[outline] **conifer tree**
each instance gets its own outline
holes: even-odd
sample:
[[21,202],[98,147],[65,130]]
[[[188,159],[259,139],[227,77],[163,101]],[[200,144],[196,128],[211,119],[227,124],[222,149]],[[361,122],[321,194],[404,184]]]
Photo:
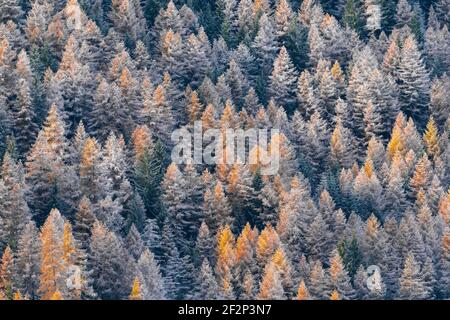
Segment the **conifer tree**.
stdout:
[[172,130],[174,124],[173,115],[168,103],[167,97],[167,93],[163,86],[159,85],[155,90],[150,100],[145,100],[143,103],[143,110],[142,108],[144,122],[148,125],[154,137],[162,141],[166,145],[170,145],[170,138],[168,135]]
[[14,250],[16,250],[21,233],[31,218],[30,212],[26,200],[25,201],[23,174],[22,169],[20,164],[16,163],[9,153],[7,151],[4,156],[1,170],[0,191],[2,201],[0,203],[0,218],[1,222],[0,229],[0,242],[2,248],[9,246]]
[[68,145],[65,135],[64,124],[58,113],[56,106],[52,105],[50,109],[46,120],[28,156],[26,164],[26,181],[30,190],[29,200],[28,202],[38,224],[43,223],[47,214],[53,207],[57,207],[63,210],[70,217],[75,207],[75,202],[79,194],[77,187],[78,178],[72,168],[64,163],[67,155],[66,152]]
[[274,62],[273,67],[272,74],[270,77],[270,82],[269,93],[277,105],[281,105],[290,113],[294,110],[295,104],[295,95],[297,76],[297,72],[292,63],[285,47],[283,46]]
[[141,286],[138,277],[135,277],[132,288],[129,298],[129,300],[143,300]]
[[231,210],[229,205],[228,200],[224,192],[222,184],[218,181],[215,187],[211,190],[206,190],[204,197],[204,202],[203,213],[205,217],[205,222],[209,227],[211,234],[215,234],[220,227],[232,222]]
[[427,153],[430,158],[435,158],[439,156],[440,152],[440,148],[438,142],[438,133],[434,119],[431,117],[428,122],[426,128],[423,138],[426,147]]
[[165,291],[163,279],[158,265],[152,252],[147,249],[145,249],[142,254],[138,261],[137,265],[137,269],[140,275],[140,280],[142,291],[143,299],[148,300],[160,300],[165,299]]
[[260,290],[258,296],[258,300],[268,300],[266,299],[275,300],[281,300],[285,298],[285,293],[281,281],[279,273],[277,269],[273,263],[268,263],[265,268],[263,277],[260,286]]
[[80,243],[84,248],[87,248],[89,241],[91,233],[92,227],[96,219],[93,210],[92,205],[89,199],[85,195],[80,201],[77,213],[75,218],[74,231],[74,236]]
[[398,72],[399,81],[400,101],[401,108],[407,115],[412,117],[419,126],[424,126],[428,108],[429,98],[429,76],[422,59],[420,51],[418,48],[417,43],[413,36],[408,36],[405,41],[402,48],[401,53]]
[[303,279],[300,282],[297,293],[297,300],[308,300],[310,299],[308,290],[305,283]]
[[61,293],[65,287],[65,268],[64,259],[63,236],[64,222],[59,211],[57,209],[53,209],[42,227],[40,236],[42,245],[41,250],[40,281],[39,291],[41,295],[41,299],[48,300],[57,292]]
[[1,261],[0,274],[0,292],[7,298],[12,298],[14,290],[13,276],[14,274],[14,258],[11,250],[8,245],[3,252]]
[[427,294],[427,290],[420,271],[420,267],[416,261],[413,254],[409,253],[405,261],[403,271],[400,280],[399,297],[402,299],[413,300],[422,299],[426,298]]
[[261,98],[265,101],[265,93],[264,84],[267,82],[266,77],[269,75],[278,50],[276,38],[276,32],[273,23],[269,17],[264,13],[259,20],[259,29],[257,34],[252,45],[257,63],[261,66],[258,78],[258,80],[261,84],[255,88],[259,94]]
[[95,291],[101,299],[115,299],[127,297],[131,291],[132,282],[135,266],[131,262],[131,258],[120,240],[114,233],[110,231],[100,222],[95,222],[92,231],[92,236],[90,244],[90,253],[88,259],[88,268],[91,273],[93,281],[93,287]]
[[34,222],[29,222],[23,230],[18,243],[18,249],[15,256],[15,261],[16,275],[14,280],[17,288],[24,296],[28,296],[31,299],[37,299],[39,286],[40,265],[41,257],[40,258],[41,246],[41,242],[39,236],[39,232]]
[[199,287],[198,292],[196,295],[196,299],[207,300],[214,300],[218,298],[219,291],[219,287],[216,280],[212,270],[207,259],[204,259],[201,266],[201,269],[198,276],[197,283]]

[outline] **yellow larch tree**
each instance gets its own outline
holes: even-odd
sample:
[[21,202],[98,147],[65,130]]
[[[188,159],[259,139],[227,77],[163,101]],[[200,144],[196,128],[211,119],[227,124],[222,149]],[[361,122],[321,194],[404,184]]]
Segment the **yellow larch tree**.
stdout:
[[62,295],[60,291],[58,291],[58,290],[54,292],[48,300],[64,300]]
[[260,287],[259,293],[257,298],[260,300],[280,300],[285,299],[285,294],[277,267],[272,263],[274,262],[269,262],[266,266],[264,270],[264,274],[261,282]]
[[141,300],[143,299],[140,282],[138,277],[135,277],[132,288],[131,293],[129,297],[129,300]]
[[61,295],[60,289],[62,291],[64,283],[63,278],[65,268],[63,244],[63,232],[61,224],[62,217],[57,209],[53,209],[41,229],[41,233],[40,237],[42,242],[41,251],[40,284],[39,291],[43,300],[51,299],[53,295],[57,292]]
[[271,259],[271,261],[277,269],[280,275],[282,282],[282,284],[286,292],[290,292],[293,286],[291,276],[291,266],[286,255],[286,254],[282,248],[283,247],[278,247],[273,255]]
[[247,223],[238,238],[236,242],[236,261],[239,263],[249,263],[253,257],[254,248],[256,243],[257,237],[257,233],[253,232],[258,229],[252,230],[249,223]]
[[257,245],[257,258],[260,265],[264,266],[280,245],[280,240],[277,232],[271,225],[267,224],[263,230],[258,238]]
[[204,131],[209,129],[216,128],[216,124],[215,111],[214,107],[212,104],[208,104],[202,114],[201,118],[202,124],[202,128]]
[[330,298],[330,300],[340,300],[340,296],[338,292],[335,290],[334,290],[331,295]]
[[395,126],[392,131],[391,138],[387,146],[387,153],[389,157],[389,159],[392,159],[396,153],[398,151],[402,152],[403,150],[403,144],[402,129],[397,126]]
[[441,196],[439,203],[439,213],[442,218],[444,221],[444,222],[448,224],[450,221],[450,187],[447,192],[448,193]]
[[11,299],[13,296],[13,280],[14,260],[12,252],[9,246],[7,246],[4,251],[2,257],[0,271],[0,293],[4,295],[7,299]]
[[152,137],[149,129],[147,126],[143,125],[138,127],[133,131],[132,138],[133,149],[135,158],[135,162],[142,158],[145,154],[145,152],[150,152],[152,148],[153,144]]
[[426,128],[425,132],[423,136],[423,140],[426,147],[427,152],[430,158],[434,158],[439,156],[440,152],[439,139],[438,130],[434,120],[431,116],[426,126]]
[[101,177],[99,168],[100,164],[100,159],[101,153],[100,147],[96,139],[90,137],[85,141],[84,147],[82,151],[79,169],[80,181],[80,190],[93,202],[98,201],[99,194],[101,191],[101,185],[100,181]]
[[221,130],[224,130],[228,128],[235,128],[236,124],[236,120],[235,109],[231,101],[232,100],[227,99],[225,103],[225,106],[222,115],[220,119],[220,126]]
[[77,261],[77,253],[74,241],[75,241],[73,235],[72,231],[72,227],[69,221],[65,221],[64,223],[63,238],[63,258],[66,265],[66,266],[75,265]]
[[305,283],[303,279],[300,282],[297,292],[297,300],[309,300],[310,298],[308,290]]
[[24,300],[20,292],[18,291],[17,291],[14,293],[13,300]]
[[217,244],[217,248],[216,250],[217,254],[217,258],[216,271],[219,277],[223,280],[231,270],[234,266],[236,262],[235,243],[235,239],[232,233],[229,225],[226,225],[218,231]]
[[345,77],[341,67],[338,61],[337,62],[336,60],[331,69],[331,72],[332,76],[336,82],[337,82],[338,86],[343,87],[345,86]]
[[410,181],[410,186],[415,190],[416,194],[422,189],[426,190],[429,185],[429,183],[431,179],[431,164],[426,154],[424,154],[421,159],[420,158],[415,167],[414,173]]
[[198,95],[197,91],[193,91],[191,94],[190,99],[190,103],[188,104],[186,112],[187,112],[190,124],[193,125],[195,121],[199,120],[201,116],[203,107],[198,96]]

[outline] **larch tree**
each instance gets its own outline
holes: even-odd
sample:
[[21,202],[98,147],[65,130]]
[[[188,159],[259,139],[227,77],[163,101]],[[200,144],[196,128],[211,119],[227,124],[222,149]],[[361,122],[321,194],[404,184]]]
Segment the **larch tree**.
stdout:
[[423,139],[426,147],[427,153],[430,158],[435,158],[439,156],[440,154],[440,147],[438,141],[439,134],[434,120],[431,116],[426,126],[426,129],[424,133]]
[[260,289],[259,293],[257,297],[260,300],[280,300],[285,299],[285,293],[282,285],[281,280],[279,273],[277,269],[273,263],[268,263],[265,268],[263,277],[260,285]]
[[65,265],[64,258],[63,237],[64,221],[60,213],[57,209],[53,209],[49,215],[41,229],[40,238],[42,243],[41,248],[40,283],[39,290],[41,297],[41,299],[48,300],[57,292],[63,292],[65,288],[65,274],[66,270]]
[[91,202],[97,204],[104,196],[107,189],[107,182],[105,179],[104,169],[101,163],[101,148],[95,138],[88,138],[84,145],[82,152],[79,168],[80,184],[80,189],[84,196],[88,197]]
[[0,293],[7,298],[12,298],[14,291],[14,277],[13,279],[14,273],[14,257],[11,250],[8,245],[3,252],[0,269]]
[[354,290],[352,287],[350,279],[345,269],[341,258],[337,250],[333,252],[330,261],[330,266],[329,270],[330,280],[331,287],[338,292],[341,299],[350,299],[348,300],[354,299]]
[[78,178],[73,168],[64,162],[67,156],[68,143],[65,137],[64,123],[59,115],[56,105],[52,105],[42,128],[27,158],[26,167],[26,181],[29,187],[30,191],[28,198],[28,203],[35,216],[36,220],[39,224],[43,223],[47,214],[52,208],[56,207],[62,209],[68,216],[72,215],[79,192],[76,186],[78,182]]
[[310,298],[309,293],[304,280],[302,279],[298,287],[296,299],[299,300],[309,300]]
[[129,296],[129,300],[143,300],[142,291],[139,279],[137,278],[139,277],[135,277],[132,287],[131,292]]

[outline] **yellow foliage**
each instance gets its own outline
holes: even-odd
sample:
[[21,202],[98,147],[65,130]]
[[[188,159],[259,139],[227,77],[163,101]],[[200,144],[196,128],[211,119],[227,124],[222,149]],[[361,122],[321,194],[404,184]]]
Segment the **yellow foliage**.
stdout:
[[127,67],[125,66],[122,70],[119,80],[119,87],[123,90],[127,90],[130,85],[132,81],[133,81],[132,76]]
[[444,222],[448,224],[450,221],[450,187],[449,190],[447,194],[447,196],[442,196],[439,203],[439,213],[442,218],[444,221]]
[[297,293],[297,300],[309,300],[309,293],[305,283],[303,279],[302,279],[299,285]]
[[272,298],[270,294],[275,281],[276,281],[275,276],[276,278],[275,273],[276,275],[277,271],[275,267],[272,263],[269,263],[266,267],[264,271],[264,273],[260,287],[260,291],[258,295],[258,299],[263,300],[270,299]]
[[24,300],[20,292],[18,291],[16,291],[14,295],[13,300]]
[[140,287],[140,283],[138,277],[135,277],[132,288],[131,293],[129,297],[129,300],[141,300],[143,299]]
[[267,224],[263,230],[258,238],[257,245],[257,256],[260,262],[266,262],[269,257],[273,255],[276,249],[279,247],[280,243],[279,237],[277,233],[271,225]]
[[248,222],[242,231],[236,242],[236,260],[238,261],[251,259],[251,256],[253,252],[253,248],[256,240],[255,237],[253,230],[251,228],[249,223]]
[[338,292],[335,290],[334,290],[331,295],[330,298],[330,300],[340,300],[340,296]]
[[400,153],[403,149],[403,142],[402,131],[400,127],[396,126],[395,126],[392,132],[391,138],[388,144],[387,148],[387,152],[390,159],[392,159],[398,150]]
[[11,298],[12,294],[12,287],[13,265],[13,255],[11,250],[9,246],[7,246],[4,251],[2,256],[0,272],[0,292],[3,292],[4,294],[7,298]]
[[153,94],[153,98],[155,105],[160,106],[164,106],[166,101],[165,96],[165,90],[163,86],[162,85],[158,85],[155,90]]
[[218,245],[217,249],[218,255],[219,257],[224,255],[226,254],[228,249],[227,246],[231,248],[235,247],[234,246],[235,239],[233,234],[232,233],[229,225],[226,225],[225,227],[221,229],[218,233],[218,242],[217,240]]
[[137,158],[141,157],[144,153],[149,147],[151,143],[151,135],[149,130],[148,127],[144,126],[138,126],[133,132],[132,136],[132,140],[134,152]]
[[220,121],[220,125],[221,129],[232,128],[234,127],[235,116],[234,111],[234,106],[232,105],[231,100],[227,99],[225,105]]
[[59,292],[61,291],[55,291],[51,296],[49,300],[64,300],[61,293]]
[[216,124],[214,107],[212,104],[208,104],[202,114],[201,118],[202,124],[202,128],[203,130],[207,130],[213,128],[215,128]]
[[76,262],[76,250],[73,237],[71,225],[69,221],[65,221],[64,225],[63,238],[63,258],[67,266],[74,265]]
[[80,174],[82,176],[85,172],[82,170],[85,168],[87,169],[92,167],[95,163],[96,160],[99,155],[99,147],[97,142],[95,138],[93,138],[89,137],[86,141],[84,145],[81,157]]
[[440,149],[438,141],[438,131],[434,120],[432,116],[428,122],[426,128],[423,138],[426,148],[427,152],[430,157],[435,157],[439,156],[440,152]]
[[199,99],[198,95],[196,91],[193,91],[191,95],[190,103],[187,112],[188,112],[190,124],[194,124],[195,121],[198,120],[199,116],[201,113],[202,106]]
[[366,174],[366,175],[369,179],[371,178],[374,171],[373,166],[372,160],[368,159],[365,163],[364,166],[364,170]]
[[343,272],[344,271],[343,266],[342,260],[339,254],[336,251],[336,253],[330,260],[330,266],[329,271],[331,279],[333,282],[337,282],[338,278]]
[[377,232],[378,234],[379,227],[379,223],[376,217],[373,214],[368,218],[366,228],[366,233],[372,237],[376,236]]
[[429,177],[430,163],[427,157],[427,155],[424,155],[418,162],[416,165],[414,173],[412,178],[411,179],[410,184],[414,189],[418,193],[422,188],[426,188],[428,184]]
[[332,68],[331,69],[331,73],[333,77],[339,84],[343,85],[345,80],[344,79],[344,75],[340,65],[338,61],[335,61],[335,62]]
[[61,235],[58,235],[57,227],[54,222],[54,216],[60,213],[55,209],[53,209],[41,229],[41,234],[40,236],[42,245],[41,248],[40,285],[39,290],[42,295],[42,300],[49,300],[60,289],[62,277],[65,269],[63,248]]
[[175,180],[179,176],[180,172],[177,165],[173,162],[168,166],[165,176],[165,179],[170,180]]

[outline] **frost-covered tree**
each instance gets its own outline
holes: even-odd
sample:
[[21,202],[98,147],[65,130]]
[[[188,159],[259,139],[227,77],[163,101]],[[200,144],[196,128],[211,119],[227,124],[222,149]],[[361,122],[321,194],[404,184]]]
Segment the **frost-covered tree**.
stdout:
[[40,255],[41,247],[41,243],[38,230],[34,222],[29,222],[23,230],[18,242],[18,249],[15,258],[16,277],[15,277],[14,281],[19,291],[22,295],[31,297],[29,299],[37,299],[39,295],[38,291],[39,287],[40,266],[41,260]]
[[296,102],[295,96],[297,76],[297,71],[292,63],[285,47],[283,46],[274,62],[272,73],[270,79],[269,93],[275,101],[277,105],[281,105],[290,113],[294,110]]
[[132,282],[135,266],[131,261],[131,258],[120,239],[112,232],[107,229],[102,223],[96,222],[93,227],[92,232],[92,236],[90,244],[90,253],[88,259],[88,266],[93,282],[93,288],[100,298],[105,299],[115,299],[127,297],[131,291]]
[[137,271],[139,272],[140,278],[141,288],[142,286],[143,299],[148,300],[161,300],[165,299],[165,291],[163,279],[158,265],[152,252],[145,248],[137,263]]
[[407,115],[412,117],[418,125],[423,126],[428,112],[429,96],[429,76],[418,48],[417,43],[413,36],[410,36],[406,38],[401,51],[398,74],[400,98],[400,104],[401,108]]
[[400,279],[399,298],[410,300],[423,299],[427,297],[427,290],[420,269],[420,267],[416,261],[412,252],[407,257],[405,261],[403,271]]

